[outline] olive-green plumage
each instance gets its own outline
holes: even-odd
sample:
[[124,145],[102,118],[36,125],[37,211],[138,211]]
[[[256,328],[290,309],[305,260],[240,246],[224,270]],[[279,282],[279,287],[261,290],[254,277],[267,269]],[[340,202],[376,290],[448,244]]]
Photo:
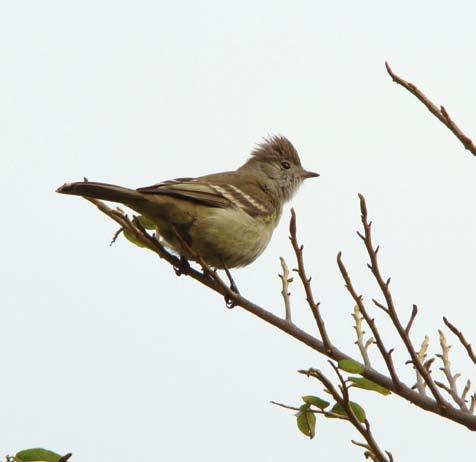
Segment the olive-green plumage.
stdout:
[[175,235],[174,228],[193,250],[203,257],[208,264],[217,268],[245,266],[255,260],[265,249],[279,220],[284,202],[290,199],[304,179],[319,175],[303,169],[298,155],[292,144],[285,137],[272,137],[257,147],[248,161],[236,171],[218,173],[195,178],[181,178],[134,190],[114,185],[94,182],[80,182],[66,184],[56,190],[61,193],[83,196],[121,203],[143,215],[156,224],[158,233],[167,245],[188,259],[192,258],[181,246]]
[[23,450],[17,453],[14,458],[15,462],[65,462],[71,457],[71,453],[62,456],[52,451],[41,448],[33,448],[31,449]]

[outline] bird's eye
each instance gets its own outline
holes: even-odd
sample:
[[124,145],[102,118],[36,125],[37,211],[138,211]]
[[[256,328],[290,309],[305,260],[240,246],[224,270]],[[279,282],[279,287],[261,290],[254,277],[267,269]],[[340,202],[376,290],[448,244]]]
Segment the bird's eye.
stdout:
[[285,161],[283,161],[282,163],[281,161],[281,166],[285,169],[289,169],[290,167],[290,166],[289,162]]

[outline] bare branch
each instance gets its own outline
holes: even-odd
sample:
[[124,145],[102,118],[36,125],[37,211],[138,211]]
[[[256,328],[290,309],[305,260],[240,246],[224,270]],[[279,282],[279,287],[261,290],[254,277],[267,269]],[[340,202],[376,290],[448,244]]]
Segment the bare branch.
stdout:
[[468,379],[461,395],[461,399],[465,402],[466,402],[466,399],[467,395],[471,388],[471,381],[472,380]]
[[384,62],[388,73],[391,77],[393,81],[403,87],[421,101],[434,116],[439,120],[459,139],[466,149],[476,156],[476,144],[466,135],[463,132],[451,118],[444,106],[437,107],[426,95],[413,84],[403,79],[394,73],[387,62]]
[[443,320],[447,327],[456,335],[463,346],[466,350],[469,357],[472,361],[472,362],[476,364],[476,355],[470,344],[465,338],[461,331],[457,328],[445,317],[443,317]]
[[439,386],[445,389],[462,410],[467,411],[468,409],[464,400],[458,393],[456,381],[460,374],[453,374],[451,370],[451,363],[449,357],[449,351],[451,347],[447,342],[443,332],[438,329],[442,354],[438,355],[441,359],[443,363],[443,367],[441,369],[444,373],[448,381],[449,387],[442,387],[441,384]]
[[406,327],[405,328],[405,334],[408,335],[409,335],[411,328],[418,312],[418,308],[417,305],[413,304],[412,312],[409,320]]
[[449,387],[443,383],[439,381],[435,380],[435,384],[439,387],[446,391],[447,393],[451,395],[451,391],[450,387]]
[[359,447],[361,447],[368,450],[369,448],[368,444],[364,443],[361,443],[354,440],[351,440],[351,442],[355,445]]
[[[386,307],[382,304],[376,300],[374,299],[372,299],[372,301],[377,307],[381,309],[386,313],[388,314],[388,308]],[[370,265],[369,268],[371,269]]]
[[368,354],[368,349],[373,342],[372,341],[373,339],[371,338],[364,342],[364,335],[365,333],[363,329],[362,322],[365,318],[361,315],[358,304],[354,308],[354,312],[352,316],[355,322],[354,330],[356,331],[357,339],[356,344],[357,344],[363,360],[366,367],[370,367],[371,365],[370,360]]
[[397,313],[389,287],[390,277],[385,281],[380,271],[377,254],[373,246],[371,230],[371,222],[368,222],[368,216],[366,203],[363,195],[359,194],[361,213],[361,219],[364,230],[364,241],[370,260],[370,267],[373,275],[376,280],[385,299],[388,310],[387,313],[394,325],[407,350],[414,365],[425,381],[439,406],[443,409],[448,407],[449,403],[445,401],[434,382],[431,376],[420,361],[409,336],[403,327]]
[[123,228],[121,227],[114,233],[113,238],[112,238],[110,243],[109,246],[112,246],[116,241],[119,236],[123,231]]
[[281,293],[284,301],[285,309],[285,318],[287,322],[292,322],[289,286],[293,279],[289,277],[289,270],[285,261],[283,257],[280,257],[280,261],[283,273],[278,275],[282,282],[282,289]]
[[329,352],[331,351],[332,345],[326,329],[324,321],[320,313],[320,304],[315,302],[310,283],[311,279],[307,277],[304,265],[303,254],[303,246],[298,244],[297,240],[296,225],[296,215],[294,209],[291,209],[291,217],[289,229],[290,231],[290,240],[295,253],[298,267],[296,272],[298,273],[306,293],[306,299],[315,319],[319,332],[325,348]]
[[395,387],[397,389],[402,385],[395,369],[391,355],[387,350],[380,335],[375,323],[375,320],[369,316],[362,300],[362,296],[357,294],[353,286],[351,279],[343,262],[341,252],[339,252],[337,258],[337,263],[345,283],[345,286],[351,295],[358,307],[360,312],[369,326],[375,339],[375,342],[386,364]]
[[[421,363],[425,365],[425,361],[429,345],[429,337],[425,336],[420,348],[418,352],[418,358]],[[417,390],[423,395],[426,395],[425,388],[427,384],[426,383],[417,369],[413,366],[415,370],[416,376],[416,381],[417,379],[416,386]],[[425,369],[429,370],[426,366]]]

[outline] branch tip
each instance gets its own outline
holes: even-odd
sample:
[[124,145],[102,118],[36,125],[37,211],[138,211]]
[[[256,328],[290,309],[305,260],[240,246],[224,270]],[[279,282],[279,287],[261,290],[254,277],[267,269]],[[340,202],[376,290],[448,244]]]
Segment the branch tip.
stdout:
[[445,107],[443,105],[437,106],[420,90],[413,84],[396,75],[391,69],[387,62],[385,62],[386,69],[392,80],[412,94],[422,103],[426,106],[428,110],[446,126],[463,145],[465,149],[466,149],[476,156],[476,145],[458,126],[451,118]]

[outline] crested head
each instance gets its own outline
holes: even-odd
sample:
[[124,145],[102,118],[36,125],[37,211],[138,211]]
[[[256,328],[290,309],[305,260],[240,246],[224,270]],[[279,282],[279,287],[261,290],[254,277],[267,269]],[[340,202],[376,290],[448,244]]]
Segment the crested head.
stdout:
[[257,172],[263,180],[263,186],[267,188],[276,198],[280,203],[289,200],[304,180],[304,179],[319,176],[317,173],[307,171],[303,168],[297,151],[291,142],[283,136],[275,135],[265,139],[251,152],[251,156],[245,164],[239,170],[253,170]]
[[282,160],[287,161],[297,166],[301,166],[301,162],[297,151],[291,142],[283,136],[275,135],[264,139],[261,143],[260,142],[257,146],[251,153],[251,160],[261,160],[265,161]]

